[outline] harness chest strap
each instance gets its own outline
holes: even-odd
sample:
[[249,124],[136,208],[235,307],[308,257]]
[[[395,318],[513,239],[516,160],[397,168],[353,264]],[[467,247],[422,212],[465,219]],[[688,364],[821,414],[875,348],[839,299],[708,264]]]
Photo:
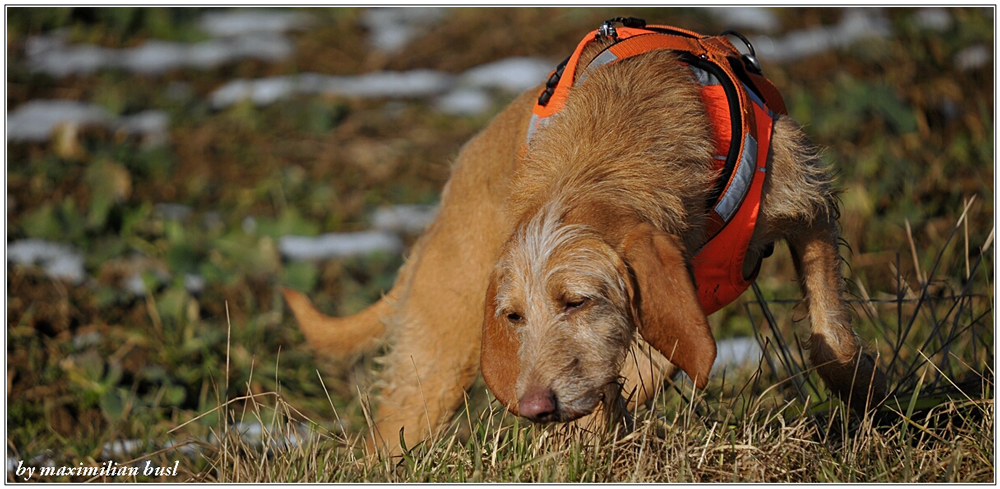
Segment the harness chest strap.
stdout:
[[621,27],[616,29],[616,42],[597,55],[586,67],[580,69],[580,56],[586,46],[599,37],[599,29],[584,37],[570,57],[554,71],[534,108],[527,138],[529,144],[535,131],[563,108],[574,84],[584,83],[589,73],[602,66],[655,50],[669,50],[679,52],[702,87],[700,93],[709,117],[716,146],[715,164],[721,175],[712,192],[703,246],[692,259],[700,303],[705,313],[710,314],[736,299],[756,279],[756,270],[750,278],[743,278],[742,269],[758,214],[774,115],[786,113],[784,103],[775,87],[764,77],[744,68],[739,52],[725,36],[710,37],[669,26],[649,26],[645,28]]

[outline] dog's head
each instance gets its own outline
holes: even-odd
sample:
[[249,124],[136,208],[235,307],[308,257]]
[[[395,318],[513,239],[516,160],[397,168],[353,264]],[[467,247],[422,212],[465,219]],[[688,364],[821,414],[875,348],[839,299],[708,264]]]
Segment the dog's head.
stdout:
[[483,330],[482,371],[489,388],[511,411],[536,421],[569,421],[591,413],[608,395],[618,395],[617,384],[621,367],[636,331],[703,388],[715,357],[715,345],[684,259],[682,241],[645,223],[631,228],[618,243],[611,243],[596,230],[582,224],[565,224],[560,216],[543,210],[516,230],[503,247],[488,286]]

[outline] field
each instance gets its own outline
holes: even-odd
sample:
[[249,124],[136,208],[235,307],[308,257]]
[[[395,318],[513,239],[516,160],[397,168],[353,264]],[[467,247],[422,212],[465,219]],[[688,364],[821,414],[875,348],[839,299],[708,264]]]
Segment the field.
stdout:
[[[994,15],[993,8],[895,9],[794,8],[768,9],[636,8],[275,9],[260,11],[188,8],[7,8],[7,480],[55,481],[367,482],[995,482],[994,330]],[[362,449],[377,370],[375,355],[349,359],[320,358],[309,349],[281,297],[282,284],[304,291],[329,315],[358,312],[390,287],[420,224],[381,226],[376,215],[386,209],[414,209],[422,217],[432,210],[460,147],[523,89],[541,82],[587,32],[615,16],[633,16],[711,34],[735,27],[754,41],[765,73],[782,92],[790,113],[821,147],[841,186],[841,249],[856,329],[887,374],[892,396],[877,412],[858,417],[830,395],[801,357],[808,327],[787,248],[779,244],[751,291],[709,319],[717,339],[753,337],[765,355],[718,373],[702,392],[679,379],[639,413],[632,434],[589,434],[570,426],[536,426],[504,413],[479,379],[448,430],[397,459],[365,460]],[[289,251],[288,236],[370,232],[381,240],[373,251],[304,259]],[[226,32],[244,12],[251,31]],[[82,471],[111,463],[126,475]],[[143,473],[147,467],[177,468],[177,473]]]

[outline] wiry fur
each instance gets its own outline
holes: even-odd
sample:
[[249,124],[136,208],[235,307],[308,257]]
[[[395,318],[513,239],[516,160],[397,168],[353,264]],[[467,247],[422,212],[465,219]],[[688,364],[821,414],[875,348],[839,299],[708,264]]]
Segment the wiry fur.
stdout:
[[595,230],[583,224],[568,224],[564,222],[566,208],[555,199],[517,231],[503,251],[496,267],[497,303],[495,318],[502,321],[512,314],[519,318],[511,325],[520,339],[521,367],[516,389],[519,398],[523,399],[534,390],[547,389],[557,392],[561,407],[550,420],[568,421],[590,413],[607,392],[616,392],[619,370],[634,334],[634,325],[630,319],[625,267],[615,250],[606,244]]
[[[574,88],[565,108],[534,134],[530,147],[523,151],[531,107],[539,90],[529,90],[463,148],[444,193],[438,218],[417,244],[394,287],[385,298],[354,317],[335,319],[320,315],[301,294],[286,290],[286,297],[309,341],[320,350],[343,356],[372,345],[371,338],[384,336],[383,319],[393,317],[382,392],[369,445],[398,454],[400,429],[408,446],[432,435],[458,407],[479,372],[481,345],[499,345],[482,358],[483,371],[489,366],[496,396],[538,420],[571,420],[592,412],[601,400],[610,411],[621,404],[620,381],[634,404],[642,401],[677,370],[667,358],[700,368],[715,351],[705,318],[692,294],[689,255],[702,240],[708,193],[715,176],[710,167],[712,147],[709,125],[694,82],[672,53],[654,52],[617,62],[589,74],[586,82]],[[770,159],[758,223],[751,244],[751,258],[779,238],[788,241],[809,308],[812,329],[810,358],[829,387],[863,410],[869,397],[880,402],[885,382],[853,333],[846,313],[836,243],[836,201],[826,171],[800,129],[789,118],[779,117],[774,124]],[[682,352],[649,349],[649,344],[674,345],[700,333]],[[676,326],[674,333],[661,335],[654,322]],[[583,65],[599,46],[584,53]],[[506,351],[512,337],[518,346]]]

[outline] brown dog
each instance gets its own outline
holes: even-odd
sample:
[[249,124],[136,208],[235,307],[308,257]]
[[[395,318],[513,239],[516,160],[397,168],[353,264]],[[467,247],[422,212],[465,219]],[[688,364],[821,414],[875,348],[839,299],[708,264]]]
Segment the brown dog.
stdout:
[[[522,95],[462,149],[443,193],[439,216],[414,247],[392,290],[380,301],[352,317],[336,319],[318,313],[303,294],[285,289],[285,296],[310,343],[324,354],[348,355],[375,344],[375,339],[386,336],[390,344],[376,423],[369,445],[397,454],[400,428],[409,447],[433,434],[459,407],[481,369],[493,394],[512,411],[536,421],[569,421],[591,414],[602,404],[605,416],[617,416],[625,406],[622,390],[630,395],[630,406],[645,401],[657,385],[682,369],[703,388],[715,357],[715,344],[692,275],[692,257],[706,239],[711,188],[720,174],[713,166],[713,135],[696,80],[674,51],[656,50],[587,71],[585,84],[576,79],[561,111],[535,130],[526,146],[533,108],[541,87]],[[789,245],[809,309],[811,360],[829,387],[859,410],[884,396],[884,379],[852,331],[843,294],[836,240],[836,202],[825,169],[802,131],[787,117],[775,115],[758,215],[740,273],[751,280],[768,245],[783,238]],[[620,39],[616,35],[583,45],[578,54],[581,68]]]

